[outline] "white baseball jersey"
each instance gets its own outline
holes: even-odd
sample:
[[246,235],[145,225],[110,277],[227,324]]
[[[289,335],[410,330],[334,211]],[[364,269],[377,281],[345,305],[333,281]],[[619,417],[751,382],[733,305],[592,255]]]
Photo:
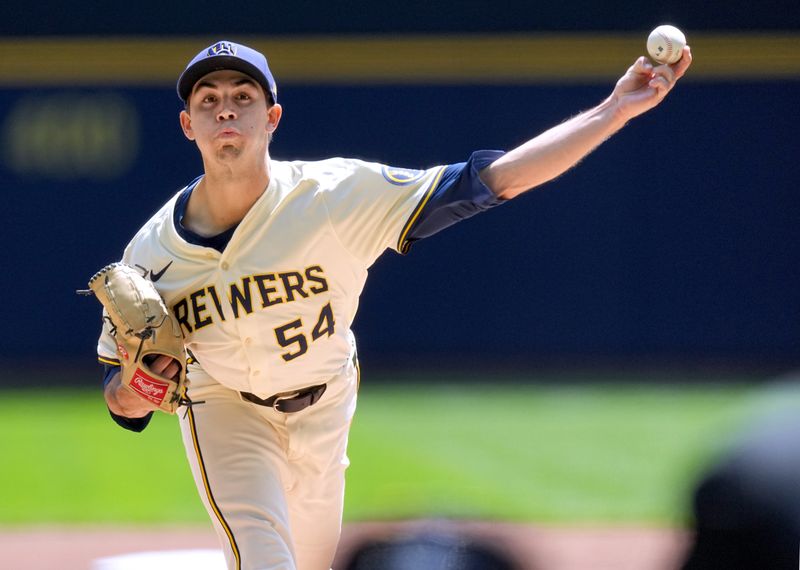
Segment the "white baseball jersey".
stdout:
[[[239,570],[264,567],[306,570],[329,569],[340,533],[348,430],[355,410],[358,379],[352,323],[370,264],[388,247],[404,253],[412,242],[502,202],[480,181],[479,170],[502,154],[498,151],[478,151],[467,162],[420,171],[398,169],[357,160],[337,158],[318,162],[270,162],[270,185],[235,228],[208,239],[195,235],[181,224],[183,213],[198,179],[177,194],[150,219],[125,249],[123,262],[140,268],[154,283],[184,332],[186,345],[197,361],[188,367],[189,394],[197,403],[178,415],[188,460],[199,492],[222,545],[229,568]],[[324,398],[294,414],[253,403],[246,393],[265,399],[278,394],[325,384]],[[106,326],[97,345],[101,363],[118,366],[115,342]],[[111,414],[116,422],[127,429],[142,431],[152,417],[126,418]]]
[[[146,271],[183,329],[188,348],[205,371],[224,386],[263,397],[320,383],[336,375],[354,354],[355,345],[351,327],[369,266],[388,247],[404,251],[408,232],[446,169],[441,166],[422,171],[401,170],[353,159],[335,158],[318,162],[270,162],[270,181],[267,189],[235,229],[223,251],[188,243],[179,233],[175,222],[176,202],[185,191],[176,194],[141,229],[126,248],[122,261]],[[116,344],[106,328],[99,339],[98,352],[101,362],[117,364]]]

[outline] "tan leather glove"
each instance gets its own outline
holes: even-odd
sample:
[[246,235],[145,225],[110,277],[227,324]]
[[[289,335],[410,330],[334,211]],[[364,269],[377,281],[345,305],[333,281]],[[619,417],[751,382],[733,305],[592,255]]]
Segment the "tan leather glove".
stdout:
[[[188,384],[186,377],[186,353],[180,326],[170,314],[153,283],[132,267],[122,263],[113,263],[98,271],[89,281],[89,291],[94,293],[104,308],[104,319],[109,319],[111,332],[115,339],[121,367],[121,384],[167,413],[174,413],[180,404],[185,402],[185,391]],[[168,378],[154,372],[147,365],[159,355],[166,355],[178,361],[180,371],[174,378]]]

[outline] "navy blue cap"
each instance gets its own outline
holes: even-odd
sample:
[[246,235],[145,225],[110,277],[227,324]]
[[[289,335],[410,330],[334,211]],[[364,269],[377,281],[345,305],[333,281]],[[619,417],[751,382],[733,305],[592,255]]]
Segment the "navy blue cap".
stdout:
[[186,103],[196,82],[209,73],[220,70],[234,70],[239,71],[251,77],[259,83],[271,98],[273,103],[277,103],[277,87],[274,79],[268,67],[266,57],[259,52],[246,46],[228,41],[220,41],[203,50],[192,59],[178,79],[177,90],[179,97]]

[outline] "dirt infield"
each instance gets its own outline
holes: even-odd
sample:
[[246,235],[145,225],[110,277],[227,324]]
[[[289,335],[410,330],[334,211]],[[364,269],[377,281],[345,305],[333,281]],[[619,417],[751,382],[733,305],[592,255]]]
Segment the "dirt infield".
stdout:
[[[452,534],[473,541],[491,545],[511,558],[524,570],[675,570],[688,542],[686,532],[665,529],[613,528],[559,528],[491,522],[439,521],[434,520],[387,523],[357,523],[346,525],[333,570],[344,570],[354,550],[367,542],[405,536],[432,534]],[[102,529],[38,528],[34,529],[0,531],[1,568],[12,570],[90,570],[95,559],[139,552],[218,548],[216,537],[209,529],[172,529],[150,530],[118,528]]]

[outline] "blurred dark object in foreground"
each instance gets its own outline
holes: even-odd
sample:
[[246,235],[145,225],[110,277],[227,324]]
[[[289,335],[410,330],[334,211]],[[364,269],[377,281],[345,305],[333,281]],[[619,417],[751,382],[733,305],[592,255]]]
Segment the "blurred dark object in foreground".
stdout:
[[682,570],[724,569],[729,570],[797,570],[800,559],[800,406],[793,405],[779,411],[774,410],[748,430],[720,460],[707,471],[696,487],[693,499],[696,537]]
[[434,533],[389,539],[365,544],[355,552],[346,570],[518,570],[517,567],[497,550],[489,545],[479,543],[461,536],[439,533]]

